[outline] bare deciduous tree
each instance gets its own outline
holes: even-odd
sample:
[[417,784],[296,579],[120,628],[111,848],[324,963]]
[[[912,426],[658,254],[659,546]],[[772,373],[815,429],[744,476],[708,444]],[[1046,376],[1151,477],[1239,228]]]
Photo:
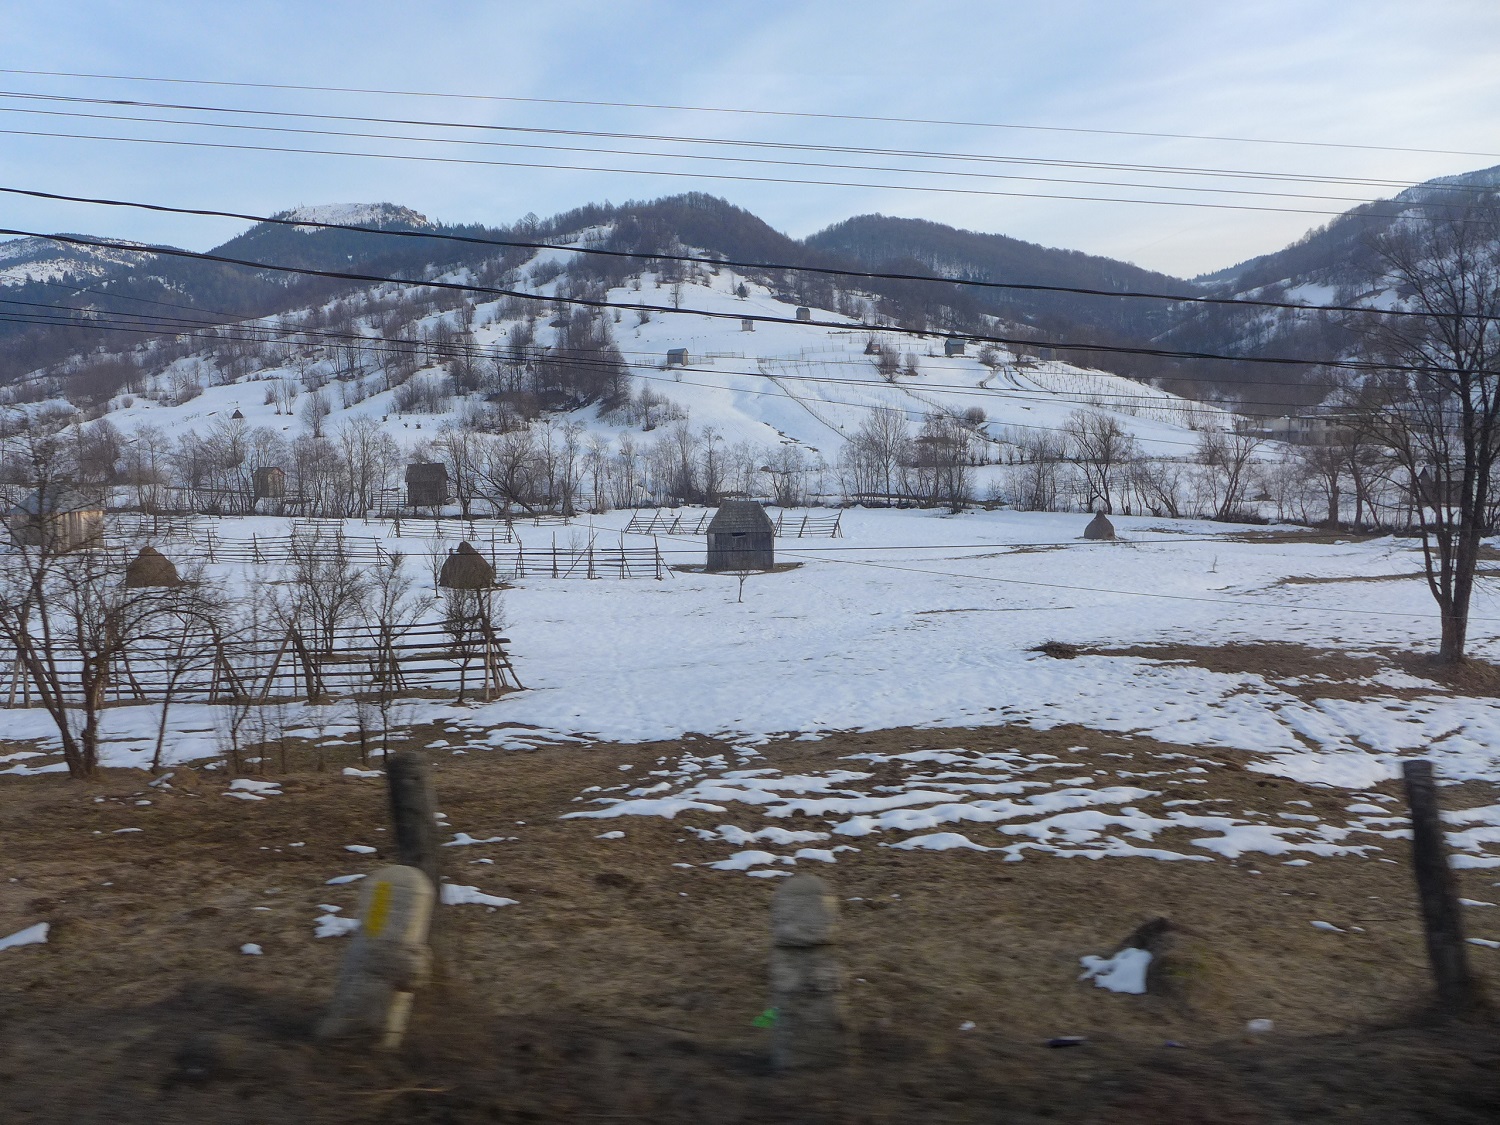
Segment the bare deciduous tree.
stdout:
[[1493,195],[1430,209],[1422,222],[1400,222],[1372,243],[1390,284],[1412,316],[1383,316],[1366,327],[1367,353],[1386,368],[1374,381],[1380,393],[1373,413],[1381,437],[1407,474],[1421,533],[1429,588],[1438,605],[1441,623],[1440,659],[1453,664],[1464,660],[1476,564],[1492,495],[1495,462],[1500,453],[1500,201]]

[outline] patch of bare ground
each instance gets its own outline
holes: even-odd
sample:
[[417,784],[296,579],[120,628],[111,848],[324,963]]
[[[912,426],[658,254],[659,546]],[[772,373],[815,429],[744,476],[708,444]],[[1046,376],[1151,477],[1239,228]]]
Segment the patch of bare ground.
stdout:
[[[707,738],[682,742],[430,755],[438,801],[453,831],[493,842],[444,849],[447,875],[520,905],[444,908],[438,931],[440,981],[421,997],[408,1046],[391,1057],[320,1049],[309,1039],[346,943],[312,936],[320,903],[353,909],[356,888],[327,880],[392,862],[383,781],[341,775],[354,752],[327,749],[321,772],[303,748],[290,752],[279,795],[256,801],[226,799],[227,778],[179,767],[167,790],[123,770],[84,785],[50,775],[0,784],[0,935],[47,919],[52,941],[0,953],[0,1120],[67,1123],[676,1122],[1490,1122],[1500,1113],[1500,1038],[1491,1022],[1442,1027],[1421,1022],[1427,971],[1404,842],[1369,837],[1382,850],[1288,867],[1271,855],[1179,862],[895,850],[865,837],[835,865],[811,864],[843,898],[847,1001],[858,1055],[847,1071],[781,1078],[765,1072],[765,1033],[751,1023],[766,1005],[767,911],[777,881],[706,869],[727,850],[686,830],[748,820],[745,809],[685,811],[676,818],[559,819],[588,806],[585,790],[647,773],[658,760],[728,749]],[[788,771],[894,770],[850,756],[960,747],[1057,756],[1072,774],[1150,790],[1143,807],[1190,800],[1272,822],[1287,811],[1335,819],[1352,796],[1245,770],[1245,755],[1064,727],[876,731],[770,743],[749,766]],[[1183,930],[1184,971],[1169,995],[1119,996],[1078,981],[1080,955],[1109,953],[1142,920],[1164,914]],[[1462,894],[1493,901],[1493,872],[1460,871]],[[1493,986],[1500,953],[1474,948],[1476,970]],[[1155,846],[1189,851],[1188,829],[1160,834]],[[1493,803],[1494,787],[1482,786],[1444,799]],[[1051,1051],[1047,1038],[1086,1035],[1086,1045]],[[1274,1019],[1270,1036],[1247,1036],[1248,1019]],[[425,728],[411,742],[424,747],[455,732]]]
[[1296,528],[1278,527],[1261,530],[1247,530],[1223,536],[1224,540],[1251,543],[1297,543],[1331,545],[1367,542],[1387,536],[1389,532],[1365,532],[1320,528]]
[[[1162,663],[1188,664],[1218,673],[1259,675],[1294,697],[1310,701],[1315,699],[1414,698],[1445,691],[1472,696],[1500,696],[1500,666],[1472,658],[1458,665],[1446,664],[1431,655],[1391,649],[1363,650],[1357,653],[1285,643],[1161,644],[1109,647],[1076,645],[1064,642],[1047,642],[1033,650],[1053,657],[1069,659],[1082,656],[1131,657]],[[1402,672],[1428,682],[1420,685],[1397,686],[1371,680],[1382,672]]]
[[[1279,579],[1273,586],[1302,585],[1327,585],[1373,583],[1416,580],[1426,580],[1425,572],[1414,571],[1404,573],[1373,575],[1299,576],[1290,576]],[[1477,577],[1493,577],[1500,576],[1500,569],[1478,568],[1475,572]]]

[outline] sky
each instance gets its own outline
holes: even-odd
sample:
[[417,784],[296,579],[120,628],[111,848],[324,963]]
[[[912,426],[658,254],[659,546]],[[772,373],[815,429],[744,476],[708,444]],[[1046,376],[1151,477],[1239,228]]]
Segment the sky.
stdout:
[[[721,195],[797,238],[858,213],[917,217],[1122,259],[1182,277],[1212,271],[1279,248],[1362,200],[1389,196],[1411,182],[1500,164],[1500,5],[1491,0],[1251,0],[1237,5],[1189,0],[804,1],[589,0],[393,3],[386,0],[235,3],[0,0],[0,70],[415,92],[463,97],[313,91],[0,73],[0,186],[265,215],[302,204],[394,201],[443,221],[499,225],[592,202],[651,198],[692,190]],[[81,232],[208,249],[244,228],[245,223],[0,197],[0,227]],[[196,112],[22,98],[19,94],[209,106]],[[263,115],[265,111],[442,122],[403,126]],[[253,125],[251,129],[60,116],[83,113]],[[774,112],[714,112],[496,99],[547,99]],[[224,144],[382,154],[378,157],[206,147]],[[26,132],[175,140],[178,144],[30,135]],[[383,134],[374,138],[266,131],[265,127]],[[520,145],[627,150],[630,154],[510,147]]]

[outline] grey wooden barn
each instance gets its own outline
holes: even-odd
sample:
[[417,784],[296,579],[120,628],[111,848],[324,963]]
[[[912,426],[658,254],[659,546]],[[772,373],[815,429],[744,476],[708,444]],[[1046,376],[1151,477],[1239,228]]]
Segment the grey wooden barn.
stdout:
[[687,348],[671,348],[666,353],[666,364],[668,367],[673,366],[687,366],[689,362],[689,354]]
[[414,507],[437,507],[447,503],[449,496],[449,479],[446,466],[441,463],[413,463],[406,467],[407,503]]
[[760,503],[750,500],[725,500],[707,528],[707,572],[770,570],[774,564],[774,526]]
[[279,467],[273,466],[265,466],[254,469],[252,475],[253,499],[281,499],[285,497],[285,471]]
[[949,357],[954,356],[961,356],[965,355],[965,341],[958,339],[949,338],[944,340],[944,355]]
[[795,313],[795,320],[802,322],[810,322],[811,318],[811,311],[809,307],[797,307]]
[[11,537],[16,544],[24,546],[45,546],[54,551],[69,551],[81,548],[102,546],[105,515],[101,504],[72,490],[59,489],[45,492],[34,491],[6,513],[5,518]]

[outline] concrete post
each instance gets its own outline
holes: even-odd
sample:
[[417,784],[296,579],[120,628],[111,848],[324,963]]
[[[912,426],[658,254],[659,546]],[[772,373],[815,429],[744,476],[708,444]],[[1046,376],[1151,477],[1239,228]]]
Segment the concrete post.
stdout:
[[345,957],[328,1012],[316,1031],[320,1040],[363,1040],[388,1050],[399,1047],[407,1025],[416,990],[427,984],[432,960],[428,937],[436,893],[433,882],[415,866],[390,866],[372,874],[364,883],[360,911],[361,924]]
[[809,875],[797,875],[782,883],[772,902],[772,947],[770,965],[771,1006],[775,1011],[771,1040],[771,1063],[777,1071],[830,1068],[844,1063],[847,1052],[845,1023],[840,995],[842,983],[836,952],[837,902],[822,879]]

